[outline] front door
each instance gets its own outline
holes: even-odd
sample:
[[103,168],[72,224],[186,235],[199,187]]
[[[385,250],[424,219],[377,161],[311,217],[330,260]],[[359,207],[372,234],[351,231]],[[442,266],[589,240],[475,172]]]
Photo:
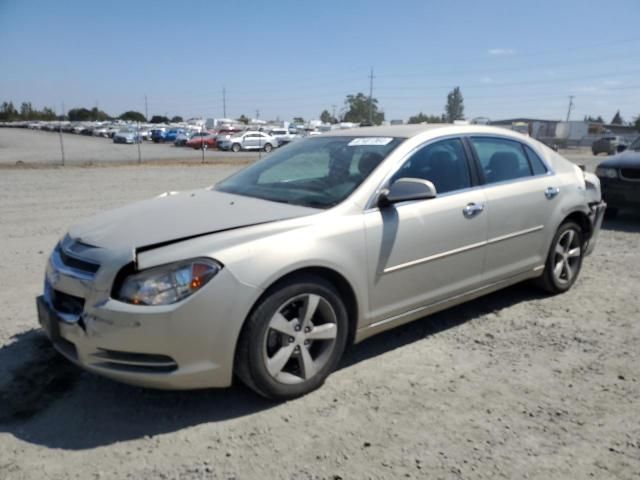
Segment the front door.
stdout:
[[459,137],[430,143],[416,150],[393,176],[389,183],[399,178],[420,178],[432,181],[438,193],[435,199],[406,202],[383,208],[370,210],[365,213],[369,283],[370,323],[378,322],[474,289],[480,285],[487,233],[487,218],[484,212],[485,198],[482,189],[474,188],[469,161]]

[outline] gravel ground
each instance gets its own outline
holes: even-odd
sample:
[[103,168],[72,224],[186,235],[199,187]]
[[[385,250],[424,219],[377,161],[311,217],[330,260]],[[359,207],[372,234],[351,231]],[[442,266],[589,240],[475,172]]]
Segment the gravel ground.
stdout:
[[6,169],[0,172],[0,422],[0,479],[126,478],[258,479],[525,478],[553,479],[584,478],[640,478],[640,302],[638,295],[640,280],[640,217],[627,216],[605,224],[595,254],[586,260],[579,281],[569,293],[553,297],[544,296],[528,285],[519,285],[382,334],[350,349],[339,367],[321,389],[301,399],[284,403],[267,402],[241,386],[223,390],[164,392],[126,386],[79,371],[53,352],[36,328],[34,298],[41,290],[43,269],[50,249],[70,224],[87,215],[166,191],[204,186],[233,171],[229,166],[131,166],[102,168]]
[[[0,128],[0,166],[12,166],[17,164],[38,165],[60,165],[62,160],[59,133],[15,128]],[[70,165],[123,163],[138,163],[138,145],[114,144],[111,139],[64,133],[62,134],[65,156],[65,164]],[[169,161],[195,163],[202,163],[202,151],[186,147],[176,147],[172,144],[157,144],[146,141],[140,145],[140,154],[143,162],[165,162]],[[243,162],[259,158],[256,152],[246,152],[234,153],[213,150],[204,152],[205,162]]]

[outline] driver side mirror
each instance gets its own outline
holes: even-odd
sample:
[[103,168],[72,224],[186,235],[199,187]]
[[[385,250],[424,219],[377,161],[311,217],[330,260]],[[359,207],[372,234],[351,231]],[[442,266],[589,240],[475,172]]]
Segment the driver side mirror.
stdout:
[[618,145],[616,150],[617,150],[618,153],[625,151],[627,149],[627,145]]
[[390,187],[380,192],[377,202],[378,207],[385,208],[393,204],[405,201],[431,199],[436,197],[437,193],[436,188],[432,182],[427,180],[415,178],[400,178],[393,183]]

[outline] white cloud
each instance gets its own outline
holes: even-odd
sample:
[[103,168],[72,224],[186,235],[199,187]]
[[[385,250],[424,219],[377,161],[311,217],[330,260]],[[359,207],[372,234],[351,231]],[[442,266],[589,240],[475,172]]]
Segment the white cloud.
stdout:
[[493,83],[493,79],[490,77],[486,76],[484,77],[483,77],[479,80],[483,83],[487,83],[485,84]]
[[606,86],[610,87],[614,86],[618,86],[622,83],[618,80],[604,80],[602,83]]
[[514,49],[506,48],[497,48],[493,49],[489,49],[488,52],[489,55],[498,56],[511,55],[515,54],[515,50]]

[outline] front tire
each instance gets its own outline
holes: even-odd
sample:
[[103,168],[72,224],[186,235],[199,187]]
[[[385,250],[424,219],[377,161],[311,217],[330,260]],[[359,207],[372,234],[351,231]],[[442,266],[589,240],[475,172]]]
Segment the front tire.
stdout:
[[231,150],[235,153],[239,152],[241,149],[241,148],[240,144],[236,143],[235,143],[231,146]]
[[264,151],[267,153],[271,152],[273,148],[271,144],[268,143],[264,145]]
[[556,294],[563,293],[569,290],[575,282],[580,272],[585,248],[583,231],[577,223],[570,221],[562,224],[557,231],[553,239],[547,258],[542,276],[537,281],[538,285],[549,293]]
[[302,396],[320,387],[326,378],[337,366],[346,345],[348,325],[347,312],[341,297],[332,285],[321,277],[305,275],[289,279],[273,287],[256,306],[245,323],[239,341],[235,362],[237,374],[246,385],[267,398],[284,400]]

